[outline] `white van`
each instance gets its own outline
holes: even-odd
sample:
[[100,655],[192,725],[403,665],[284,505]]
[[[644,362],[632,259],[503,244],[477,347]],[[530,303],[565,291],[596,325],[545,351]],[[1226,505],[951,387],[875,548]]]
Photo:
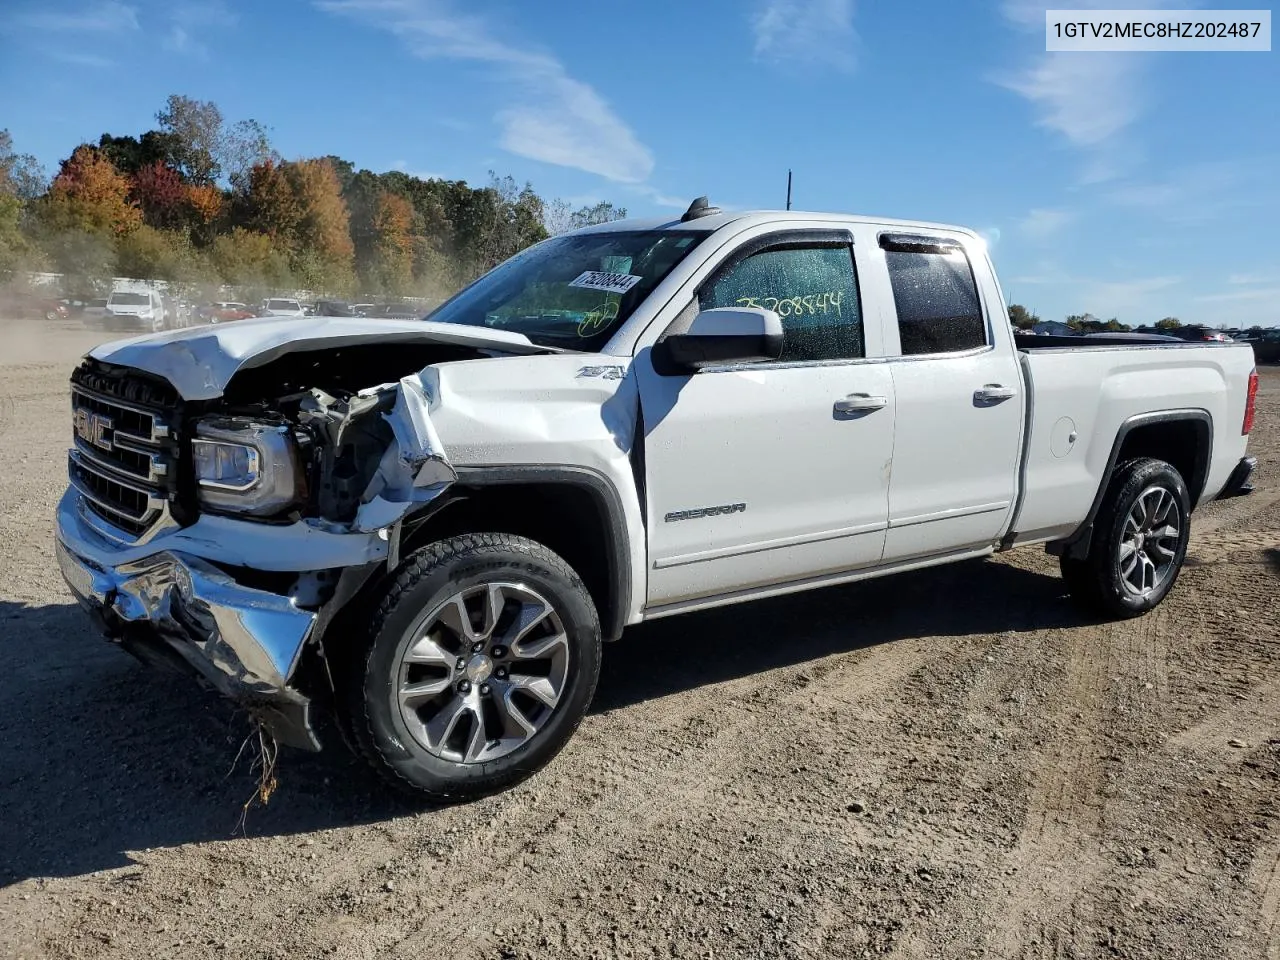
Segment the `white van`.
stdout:
[[109,297],[106,304],[104,320],[109,327],[155,331],[163,330],[166,326],[164,305],[160,295],[154,291],[115,291]]

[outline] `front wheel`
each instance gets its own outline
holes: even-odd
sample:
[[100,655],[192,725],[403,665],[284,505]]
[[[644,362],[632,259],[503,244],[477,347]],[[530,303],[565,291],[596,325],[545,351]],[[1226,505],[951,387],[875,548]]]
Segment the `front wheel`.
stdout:
[[1140,615],[1158,605],[1174,586],[1186,555],[1190,529],[1190,499],[1183,478],[1174,467],[1163,461],[1145,458],[1127,462],[1116,468],[1096,520],[1090,549],[1086,558],[1061,557],[1061,570],[1072,597],[1092,612],[1123,619]]
[[536,772],[557,754],[579,725],[592,698],[600,670],[601,634],[597,611],[581,579],[559,556],[540,544],[512,535],[490,533],[461,536],[422,547],[405,562],[383,599],[361,652],[345,675],[344,720],[362,754],[387,781],[438,802],[470,800],[509,787]]

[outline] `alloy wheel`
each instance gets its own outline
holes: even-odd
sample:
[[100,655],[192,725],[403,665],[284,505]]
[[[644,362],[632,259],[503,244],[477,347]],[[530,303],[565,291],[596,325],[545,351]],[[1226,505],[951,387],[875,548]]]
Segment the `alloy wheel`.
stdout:
[[455,763],[477,764],[505,756],[531,740],[551,719],[564,693],[569,670],[570,648],[561,620],[549,600],[525,584],[497,581],[460,590],[414,623],[401,654],[395,695],[401,718],[416,742],[432,755]]

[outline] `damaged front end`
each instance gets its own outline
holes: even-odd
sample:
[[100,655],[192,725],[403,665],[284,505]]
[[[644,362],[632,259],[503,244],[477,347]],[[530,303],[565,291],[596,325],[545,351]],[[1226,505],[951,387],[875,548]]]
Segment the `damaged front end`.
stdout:
[[[69,465],[73,483],[59,505],[57,555],[65,580],[107,635],[141,657],[186,667],[253,712],[283,744],[318,750],[311,712],[313,695],[297,678],[305,650],[364,585],[396,562],[402,520],[429,507],[457,478],[429,417],[436,381],[432,361],[481,355],[473,347],[363,345],[291,354],[232,377],[218,398],[160,397],[166,385],[143,372],[90,358],[73,379],[74,444]],[[363,388],[377,373],[400,377]],[[136,515],[135,502],[145,502],[146,513]]]

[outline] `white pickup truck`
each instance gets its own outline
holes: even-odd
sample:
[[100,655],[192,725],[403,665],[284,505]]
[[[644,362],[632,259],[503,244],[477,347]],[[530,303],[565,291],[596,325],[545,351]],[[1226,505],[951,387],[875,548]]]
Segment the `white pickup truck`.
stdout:
[[318,750],[325,716],[388,781],[438,800],[465,799],[503,788],[539,769],[565,744],[588,708],[600,670],[601,644],[643,620],[970,558],[1037,542],[1059,555],[1068,590],[1095,611],[1121,618],[1149,611],[1172,589],[1187,548],[1191,511],[1201,502],[1247,492],[1254,461],[1245,455],[1256,383],[1250,346],[1015,336],[984,243],[968,230],[932,224],[793,212],[721,213],[700,199],[679,220],[601,224],[538,244],[491,271],[421,321],[320,318],[306,324],[268,318],[147,336],[96,348],[74,373],[70,487],[57,508],[57,553],[66,581],[109,636],[140,656],[183,664],[252,710],[281,742]]

